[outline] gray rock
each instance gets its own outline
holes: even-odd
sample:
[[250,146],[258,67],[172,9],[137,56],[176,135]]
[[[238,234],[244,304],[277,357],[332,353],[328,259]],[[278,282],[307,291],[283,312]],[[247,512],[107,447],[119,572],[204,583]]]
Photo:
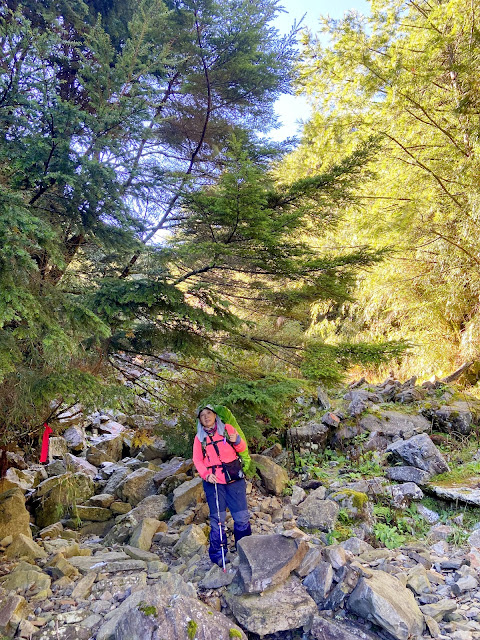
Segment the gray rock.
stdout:
[[141,501],[135,508],[128,512],[128,516],[133,518],[138,523],[147,517],[154,518],[158,520],[162,520],[168,512],[170,506],[167,497],[163,495],[151,495],[153,496],[148,496]]
[[111,494],[114,495],[118,487],[122,482],[132,471],[122,465],[112,465],[101,470],[103,475],[107,470],[108,474],[108,479],[106,484],[103,489],[103,493]]
[[290,501],[293,506],[298,506],[307,496],[305,490],[301,487],[297,485],[294,485],[292,489],[292,493]]
[[407,581],[406,586],[412,590],[415,594],[420,595],[424,593],[429,593],[431,590],[431,586],[426,569],[423,565],[417,564],[416,566],[412,567],[409,571],[407,575]]
[[195,524],[191,524],[182,532],[178,541],[173,547],[173,551],[177,554],[184,557],[189,557],[204,549],[207,544],[207,539],[202,528]]
[[435,411],[435,420],[441,429],[443,431],[459,433],[463,435],[467,435],[471,432],[472,426],[472,414],[467,402],[455,402],[449,406],[443,406],[439,409]]
[[143,459],[148,461],[158,459],[166,460],[168,456],[168,450],[166,441],[158,437],[154,437],[151,443],[142,445],[141,447],[136,448],[132,448],[132,455],[137,456],[140,454],[143,456]]
[[313,640],[380,640],[378,635],[359,629],[359,627],[348,621],[339,621],[319,616],[315,616],[313,620],[312,627],[310,633]]
[[427,472],[412,466],[398,466],[396,467],[391,467],[386,470],[386,474],[389,479],[398,482],[413,482],[420,486],[425,485],[431,477],[431,474]]
[[154,518],[144,518],[135,528],[130,539],[130,547],[136,547],[144,551],[149,551],[154,536],[160,524],[160,521]]
[[297,578],[291,576],[287,581],[260,594],[227,595],[227,601],[237,622],[248,631],[262,636],[310,625],[313,617],[318,611],[315,603]]
[[245,593],[258,593],[283,582],[300,564],[307,553],[309,548],[306,542],[300,539],[287,538],[279,534],[272,535],[254,535],[243,538],[238,544],[238,552],[240,561],[236,583],[241,591]]
[[321,408],[325,410],[329,410],[331,406],[331,404],[327,394],[324,389],[320,386],[318,386],[317,389],[317,400],[320,407]]
[[330,563],[321,561],[312,572],[307,575],[303,582],[303,584],[312,598],[321,610],[323,609],[327,597],[331,589],[333,580],[333,570]]
[[167,478],[182,473],[186,473],[192,469],[193,465],[193,460],[185,460],[179,457],[175,457],[168,461],[161,464],[160,469],[154,476],[154,482],[157,487]]
[[176,513],[179,514],[184,512],[188,507],[195,506],[204,499],[203,482],[199,476],[189,481],[183,483],[173,490],[173,505]]
[[480,529],[475,529],[469,537],[468,540],[469,545],[477,549],[480,549]]
[[429,486],[429,490],[437,496],[437,497],[455,502],[457,501],[462,502],[476,506],[480,506],[480,489],[467,487],[436,485],[432,483],[427,486]]
[[380,411],[378,416],[370,414],[362,417],[360,423],[362,430],[378,433],[390,440],[395,440],[399,438],[407,439],[427,431],[431,428],[431,424],[424,416],[406,414],[394,411]]
[[457,609],[457,604],[455,600],[451,599],[443,599],[435,603],[424,605],[420,607],[421,610],[424,615],[432,617],[435,621],[439,622],[443,620],[446,616],[456,611]]
[[96,640],[130,640],[135,637],[147,640],[191,640],[194,631],[189,629],[188,620],[197,622],[197,629],[202,631],[202,640],[231,640],[230,629],[234,629],[240,640],[246,640],[245,634],[225,616],[211,609],[196,599],[196,592],[193,586],[185,583],[179,575],[168,573],[161,573],[154,584],[136,591],[116,608],[105,616],[106,622],[96,634]]
[[213,565],[204,577],[199,583],[199,586],[204,589],[218,589],[222,587],[227,586],[233,581],[236,571],[231,565],[227,565],[227,570],[225,573],[220,566]]
[[34,504],[36,519],[36,523],[39,527],[43,528],[58,521],[60,517],[70,513],[73,504],[82,504],[94,494],[95,489],[92,477],[83,473],[67,473],[61,476],[56,476],[43,481],[36,489],[34,496]]
[[117,495],[127,502],[134,506],[138,505],[146,497],[156,493],[156,488],[153,479],[155,475],[155,471],[145,468],[140,468],[126,476],[117,489]]
[[276,495],[281,495],[288,483],[288,475],[286,470],[267,456],[253,454],[251,457],[256,466],[258,472],[266,489]]
[[83,473],[89,475],[93,478],[96,476],[98,471],[96,467],[88,462],[86,459],[75,456],[73,454],[67,453],[64,458],[64,462],[66,466],[67,472],[74,473]]
[[372,402],[377,403],[381,401],[380,397],[376,394],[363,389],[351,390],[344,395],[344,400],[349,401],[348,414],[353,417],[359,416],[361,414],[370,406]]
[[68,447],[67,442],[64,437],[58,436],[51,436],[49,440],[48,459],[50,463],[57,458],[62,459],[68,451]]
[[320,498],[321,494],[317,494],[317,490],[311,493],[298,507],[298,513],[297,524],[308,529],[320,529],[321,531],[328,532],[334,528],[339,512],[339,507],[337,503],[331,500],[324,500]]
[[427,472],[433,475],[449,471],[449,468],[444,458],[427,434],[423,433],[406,440],[398,440],[389,445],[387,449],[395,458],[403,460],[409,465],[414,466]]
[[295,571],[299,577],[303,578],[313,571],[318,564],[323,561],[323,555],[322,548],[316,545],[310,545],[307,553],[303,559],[301,563]]
[[22,596],[10,594],[12,595],[8,595],[0,601],[0,633],[8,638],[13,637],[17,630],[21,619],[27,616],[29,612],[26,600]]
[[411,635],[417,636],[422,634],[424,625],[423,616],[411,591],[405,588],[398,579],[382,571],[374,571],[372,577],[368,578],[362,577],[350,597],[347,605],[349,610],[358,615],[373,622],[385,630],[398,640],[407,640]]
[[102,493],[91,497],[87,502],[88,506],[100,507],[107,509],[111,506],[115,499],[115,497],[111,494]]
[[325,446],[329,432],[328,426],[316,420],[311,420],[297,427],[290,428],[287,432],[287,438],[289,440],[297,445],[301,445],[303,443],[316,444],[319,446]]
[[374,549],[371,545],[357,537],[352,537],[340,543],[340,544],[345,550],[350,551],[353,555],[357,556],[372,550]]
[[72,425],[64,432],[63,437],[66,442],[69,449],[75,452],[81,452],[86,446],[86,438],[84,429],[78,425]]
[[403,509],[409,506],[412,501],[420,501],[424,496],[424,495],[420,488],[413,482],[407,482],[399,485],[393,485],[391,489],[392,501],[393,506]]
[[79,518],[83,521],[105,522],[112,518],[112,512],[108,509],[100,507],[78,505],[76,510]]
[[[56,459],[49,463],[46,467],[48,477],[56,476],[58,475],[62,475],[66,473],[66,467],[63,461],[63,456],[67,453],[66,449],[62,456],[62,460]],[[51,443],[51,438],[50,441]]]

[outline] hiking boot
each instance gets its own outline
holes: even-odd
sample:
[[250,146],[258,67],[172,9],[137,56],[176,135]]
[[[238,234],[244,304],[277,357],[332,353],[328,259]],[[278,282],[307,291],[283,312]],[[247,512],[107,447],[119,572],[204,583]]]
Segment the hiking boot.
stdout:
[[[216,564],[220,567],[223,568],[223,562],[221,558]],[[225,565],[231,563],[231,560],[227,557],[225,557]]]

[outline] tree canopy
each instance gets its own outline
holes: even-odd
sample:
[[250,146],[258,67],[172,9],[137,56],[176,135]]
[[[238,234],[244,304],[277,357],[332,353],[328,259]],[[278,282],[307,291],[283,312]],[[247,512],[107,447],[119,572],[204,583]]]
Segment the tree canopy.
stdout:
[[[126,390],[114,377],[125,370],[135,355],[156,359],[164,369],[154,372],[161,385],[172,380],[171,370],[183,373],[173,381],[183,392],[193,381],[187,376],[198,374],[197,383],[204,389],[209,360],[217,371],[252,380],[272,373],[276,366],[259,362],[262,354],[281,359],[288,375],[299,376],[307,352],[311,377],[321,376],[319,345],[311,352],[307,340],[311,303],[337,304],[351,299],[356,269],[378,263],[383,254],[363,246],[341,252],[312,247],[310,239],[338,222],[358,182],[367,177],[377,141],[368,138],[347,154],[311,176],[276,183],[269,167],[280,151],[259,135],[274,124],[272,103],[290,83],[294,50],[292,37],[280,38],[270,23],[279,9],[276,0],[214,2],[210,0],[119,2],[11,2],[0,9],[0,233],[3,248],[0,257],[0,404],[3,440],[28,433],[67,404],[80,400],[86,405],[109,401]],[[245,361],[245,353],[256,353],[251,369],[236,365]],[[172,394],[163,390],[159,400],[167,403]],[[348,361],[362,358],[352,350]],[[329,372],[336,357],[330,353]]]
[[415,353],[403,365],[421,376],[446,373],[457,363],[478,357],[478,313],[479,287],[477,118],[479,34],[476,19],[479,4],[455,0],[448,2],[406,2],[398,0],[380,0],[371,3],[371,16],[361,16],[353,12],[340,21],[323,19],[323,36],[306,32],[300,66],[301,88],[311,97],[315,112],[305,128],[302,144],[282,166],[281,175],[286,178],[318,171],[373,134],[381,137],[381,150],[372,168],[376,177],[356,190],[356,207],[350,210],[330,241],[350,246],[369,242],[378,248],[392,248],[391,257],[362,278],[357,304],[343,306],[341,321],[332,324],[336,336],[404,338],[416,344]]

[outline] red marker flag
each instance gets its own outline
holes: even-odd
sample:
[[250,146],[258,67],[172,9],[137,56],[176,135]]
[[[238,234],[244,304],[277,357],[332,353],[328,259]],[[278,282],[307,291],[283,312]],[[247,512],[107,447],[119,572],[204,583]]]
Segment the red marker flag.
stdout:
[[49,441],[49,437],[52,432],[52,430],[47,423],[44,423],[44,427],[45,427],[42,438],[42,442],[40,459],[40,463],[43,463],[47,461],[48,457]]

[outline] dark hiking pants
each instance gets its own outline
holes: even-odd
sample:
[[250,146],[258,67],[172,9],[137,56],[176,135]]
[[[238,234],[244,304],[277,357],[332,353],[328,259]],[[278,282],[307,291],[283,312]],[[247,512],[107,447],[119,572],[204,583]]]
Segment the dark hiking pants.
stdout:
[[226,518],[226,508],[228,507],[234,521],[234,535],[236,544],[242,538],[251,534],[246,494],[246,484],[244,478],[228,484],[217,484],[219,508],[220,510],[220,521],[222,524],[222,534],[221,536],[215,493],[215,484],[204,481],[203,484],[210,512],[210,524],[211,528],[210,537],[209,555],[212,562],[217,563],[221,562],[222,558],[222,546],[223,544],[225,554],[227,552],[226,541],[226,534],[224,525]]

